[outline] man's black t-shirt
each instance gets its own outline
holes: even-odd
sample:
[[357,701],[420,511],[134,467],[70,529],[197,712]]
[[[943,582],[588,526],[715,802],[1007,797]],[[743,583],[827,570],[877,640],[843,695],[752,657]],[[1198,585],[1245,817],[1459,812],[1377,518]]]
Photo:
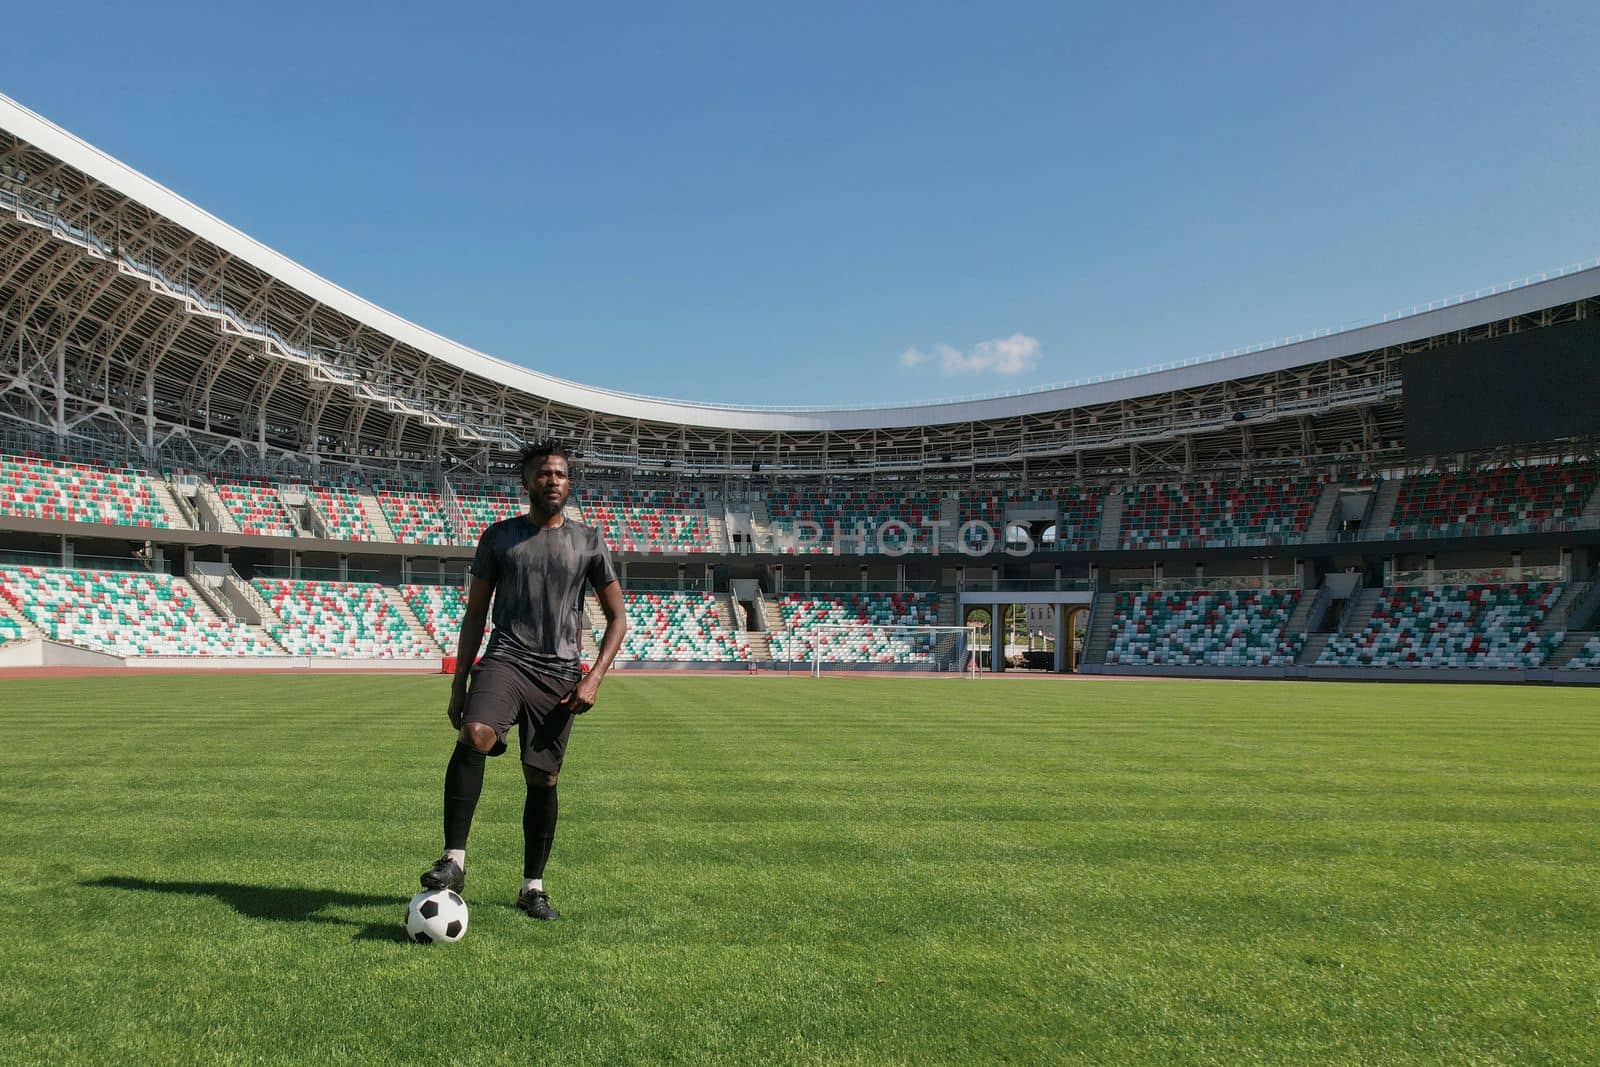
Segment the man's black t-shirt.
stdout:
[[542,672],[576,679],[580,674],[581,632],[586,624],[581,602],[586,581],[597,590],[617,579],[610,553],[598,529],[566,518],[556,527],[541,528],[525,514],[493,523],[482,533],[470,573],[495,585],[492,614],[494,628],[484,657],[510,661]]

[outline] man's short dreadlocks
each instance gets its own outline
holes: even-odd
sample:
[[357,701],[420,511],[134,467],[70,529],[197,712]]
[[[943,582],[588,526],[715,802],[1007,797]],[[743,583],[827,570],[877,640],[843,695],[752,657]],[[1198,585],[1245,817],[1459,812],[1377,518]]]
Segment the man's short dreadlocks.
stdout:
[[524,481],[530,467],[536,468],[543,459],[557,455],[567,461],[569,475],[574,473],[574,454],[562,443],[552,438],[524,446],[519,453],[519,471]]

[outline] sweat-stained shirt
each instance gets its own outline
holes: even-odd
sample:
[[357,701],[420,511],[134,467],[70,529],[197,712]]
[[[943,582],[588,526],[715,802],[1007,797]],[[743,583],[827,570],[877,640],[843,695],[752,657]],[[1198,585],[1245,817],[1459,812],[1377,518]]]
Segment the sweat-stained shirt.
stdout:
[[610,554],[599,529],[566,518],[559,527],[541,528],[525,514],[494,522],[482,535],[469,573],[494,584],[492,619],[494,628],[484,658],[508,661],[545,673],[576,680],[580,675],[581,634],[586,622],[581,602],[586,581],[597,590],[618,579]]

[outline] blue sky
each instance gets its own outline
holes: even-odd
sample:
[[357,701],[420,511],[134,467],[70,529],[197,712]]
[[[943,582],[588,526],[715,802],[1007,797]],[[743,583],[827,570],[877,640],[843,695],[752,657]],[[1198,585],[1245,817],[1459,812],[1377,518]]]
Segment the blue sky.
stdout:
[[1023,388],[1207,353],[1366,316],[1600,256],[1600,25],[1590,4],[1217,5],[916,4],[462,5],[88,5],[12,10],[0,49],[0,90],[324,276],[404,316],[488,353],[553,374],[634,392],[756,404],[892,403]]

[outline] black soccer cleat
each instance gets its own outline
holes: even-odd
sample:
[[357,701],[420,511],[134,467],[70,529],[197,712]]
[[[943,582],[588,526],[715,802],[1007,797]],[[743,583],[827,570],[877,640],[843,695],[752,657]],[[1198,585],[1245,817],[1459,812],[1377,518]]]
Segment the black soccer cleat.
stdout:
[[464,891],[465,881],[465,873],[463,867],[448,856],[441,856],[430,869],[422,873],[420,880],[422,887],[429,890],[452,890],[459,894]]
[[543,921],[553,921],[560,918],[560,914],[551,906],[548,894],[544,890],[528,889],[519,893],[515,906],[531,917]]

